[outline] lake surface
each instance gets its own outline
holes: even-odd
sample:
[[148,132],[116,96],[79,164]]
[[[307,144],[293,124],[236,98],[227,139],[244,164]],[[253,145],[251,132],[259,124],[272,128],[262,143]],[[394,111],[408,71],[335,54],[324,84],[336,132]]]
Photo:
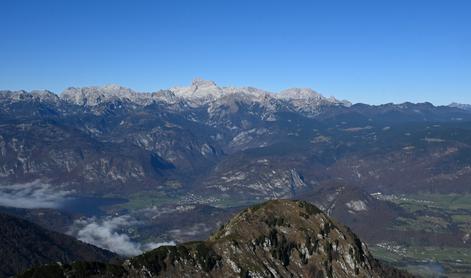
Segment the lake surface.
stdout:
[[413,273],[417,274],[421,276],[432,277],[442,278],[443,277],[447,277],[445,274],[445,268],[438,262],[434,262],[430,261],[432,262],[422,262],[412,263],[408,265],[407,270],[408,270]]
[[81,197],[74,197],[67,200],[63,202],[60,208],[62,210],[71,213],[75,213],[84,215],[88,217],[93,216],[101,216],[105,214],[104,207],[125,203],[129,200],[122,198],[109,198],[89,197],[85,197],[79,196]]

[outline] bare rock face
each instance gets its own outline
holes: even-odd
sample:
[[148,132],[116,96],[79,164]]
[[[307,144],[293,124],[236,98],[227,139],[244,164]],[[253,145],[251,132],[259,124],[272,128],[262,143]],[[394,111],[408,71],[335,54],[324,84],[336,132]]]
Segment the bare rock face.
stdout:
[[141,100],[145,98],[150,98],[149,94],[142,93],[144,94],[137,93],[132,90],[115,84],[114,84],[104,86],[100,87],[87,87],[81,88],[69,87],[62,93],[60,97],[67,102],[73,103],[78,105],[89,106],[96,106],[103,102],[109,101],[115,99],[123,100],[125,99],[137,103],[141,103]]
[[192,242],[175,246],[164,246],[126,261],[120,266],[115,266],[86,263],[78,263],[64,266],[52,265],[28,271],[21,277],[38,277],[45,274],[54,273],[68,277],[78,277],[84,274],[100,277],[269,277],[410,277],[406,273],[384,266],[372,257],[365,244],[356,237],[348,228],[333,221],[316,207],[306,202],[301,201],[275,200],[242,211],[223,226],[206,241]]

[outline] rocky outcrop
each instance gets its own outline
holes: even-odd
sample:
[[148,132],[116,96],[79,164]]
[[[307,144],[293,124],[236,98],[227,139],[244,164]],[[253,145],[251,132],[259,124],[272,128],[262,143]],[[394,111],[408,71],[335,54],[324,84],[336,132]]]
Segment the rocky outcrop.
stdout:
[[87,263],[77,263],[70,265],[51,265],[30,270],[19,277],[40,277],[45,274],[51,277],[81,277],[85,275],[96,275],[93,277],[410,277],[408,274],[386,266],[374,259],[363,242],[346,227],[333,221],[316,207],[306,202],[300,201],[277,200],[267,202],[247,209],[237,215],[215,233],[207,241],[192,242],[175,246],[164,246],[126,261],[121,265],[110,265]]

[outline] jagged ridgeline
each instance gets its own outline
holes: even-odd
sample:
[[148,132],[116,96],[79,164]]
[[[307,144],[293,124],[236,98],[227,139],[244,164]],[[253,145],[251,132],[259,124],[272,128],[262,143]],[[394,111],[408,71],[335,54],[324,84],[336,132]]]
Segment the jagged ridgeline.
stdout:
[[140,277],[410,277],[409,274],[384,265],[372,257],[365,244],[346,227],[333,221],[316,207],[304,201],[274,200],[246,209],[237,215],[205,241],[191,242],[174,246],[164,246],[128,260],[119,265],[77,262],[70,265],[55,264],[31,269],[19,277]]

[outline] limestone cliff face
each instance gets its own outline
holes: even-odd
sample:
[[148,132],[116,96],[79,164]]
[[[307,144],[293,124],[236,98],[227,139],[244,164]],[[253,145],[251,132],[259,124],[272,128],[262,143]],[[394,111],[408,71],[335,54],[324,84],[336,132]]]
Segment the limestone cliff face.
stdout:
[[29,271],[22,277],[36,277],[48,269],[67,277],[75,277],[84,271],[103,277],[271,277],[409,277],[406,273],[384,266],[372,257],[364,243],[346,227],[333,221],[316,207],[306,202],[300,201],[275,200],[245,210],[237,215],[206,241],[188,243],[175,246],[165,246],[128,260],[120,266],[89,264],[66,266],[51,266]]

